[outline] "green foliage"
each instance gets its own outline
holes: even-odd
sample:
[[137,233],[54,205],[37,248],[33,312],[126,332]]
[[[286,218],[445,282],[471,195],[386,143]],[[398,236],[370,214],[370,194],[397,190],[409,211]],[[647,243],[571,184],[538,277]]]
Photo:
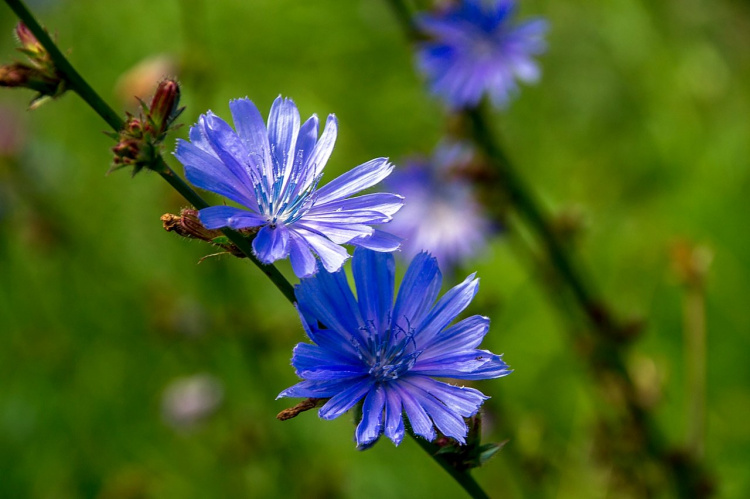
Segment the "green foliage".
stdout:
[[[297,380],[289,363],[292,346],[304,338],[296,313],[265,277],[247,261],[225,256],[197,262],[216,248],[166,234],[158,217],[186,206],[156,175],[104,177],[112,157],[104,123],[72,93],[28,114],[22,89],[0,92],[0,119],[26,138],[20,152],[0,159],[0,497],[460,497],[461,490],[410,440],[397,449],[385,440],[366,452],[355,451],[352,420],[320,421],[312,410],[282,424],[274,416],[291,403],[274,397]],[[750,428],[744,419],[750,408],[748,284],[750,280],[750,243],[744,218],[750,210],[750,123],[750,9],[742,2],[693,0],[586,2],[523,2],[524,13],[545,15],[550,21],[549,52],[540,59],[544,72],[540,85],[524,88],[518,100],[496,118],[508,152],[545,203],[555,211],[580,213],[586,230],[574,244],[605,295],[624,317],[643,317],[648,325],[629,353],[629,365],[669,442],[685,445],[688,426],[683,321],[685,291],[671,270],[670,249],[679,238],[707,246],[715,256],[705,287],[708,343],[706,459],[724,497],[749,495]],[[82,0],[38,3],[37,14],[79,70],[117,109],[138,110],[134,97],[118,103],[114,86],[123,73],[143,58],[167,51],[179,64],[186,124],[208,109],[228,118],[228,99],[249,95],[265,113],[278,93],[294,98],[303,115],[336,113],[342,128],[323,183],[371,157],[388,156],[397,163],[408,154],[429,152],[446,128],[440,106],[425,94],[399,27],[384,1],[356,1],[108,2]],[[492,496],[618,497],[630,491],[612,475],[595,435],[602,404],[578,345],[570,343],[565,322],[544,292],[544,278],[523,251],[525,237],[498,237],[486,254],[468,267],[483,279],[471,311],[493,319],[486,348],[503,354],[516,372],[504,379],[475,384],[493,398],[485,405],[483,441],[509,443],[473,475]],[[206,372],[223,383],[223,400],[214,414],[195,426],[174,428],[162,417],[162,391],[175,378]],[[6,63],[15,57],[12,13],[0,4],[0,59]]]

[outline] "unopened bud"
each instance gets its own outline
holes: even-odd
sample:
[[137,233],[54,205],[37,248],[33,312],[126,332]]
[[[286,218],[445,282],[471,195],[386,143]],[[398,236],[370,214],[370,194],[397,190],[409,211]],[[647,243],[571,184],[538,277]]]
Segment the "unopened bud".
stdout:
[[28,81],[30,80],[33,69],[20,64],[10,64],[8,65],[0,66],[0,86],[13,88],[14,87],[25,87]]
[[15,32],[17,37],[19,41],[22,45],[24,49],[31,50],[37,50],[40,46],[39,42],[33,34],[25,24],[21,22],[19,22],[16,27]]
[[15,33],[22,46],[18,49],[28,57],[29,63],[16,62],[0,67],[0,86],[5,87],[28,88],[36,91],[37,95],[32,100],[30,106],[31,110],[37,107],[43,102],[60,96],[66,89],[65,79],[62,74],[58,72],[54,64],[46,50],[36,38],[26,25],[20,23],[16,26]]
[[165,79],[160,83],[152,100],[149,111],[151,119],[156,129],[158,135],[166,132],[170,125],[181,111],[178,107],[180,98],[180,90],[179,85],[175,80],[169,79]]
[[59,95],[64,87],[61,80],[55,77],[51,77],[41,70],[21,63],[13,63],[4,66],[0,66],[0,87],[19,88],[28,88],[36,91],[42,96],[55,96]]

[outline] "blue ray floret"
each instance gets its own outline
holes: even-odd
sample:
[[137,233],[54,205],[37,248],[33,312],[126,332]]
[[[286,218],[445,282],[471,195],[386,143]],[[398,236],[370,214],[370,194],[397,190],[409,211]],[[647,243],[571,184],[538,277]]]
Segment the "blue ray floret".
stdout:
[[386,182],[388,189],[405,197],[407,201],[403,209],[394,216],[394,220],[389,225],[389,230],[396,235],[403,238],[402,250],[405,257],[411,258],[421,251],[428,251],[436,258],[441,269],[446,272],[481,252],[487,246],[487,240],[497,229],[490,221],[477,201],[473,187],[464,175],[474,159],[474,151],[468,144],[457,142],[442,142],[435,150],[430,158],[413,158],[405,161],[403,169],[396,169]]
[[516,0],[460,0],[454,5],[435,15],[425,14],[419,17],[418,26],[431,40],[422,44],[418,52],[418,65],[429,81],[432,92],[441,98],[453,109],[458,109],[475,107],[486,92],[495,107],[503,107],[517,90],[516,79],[526,82],[538,81],[540,69],[532,57],[543,52],[546,48],[543,38],[548,25],[543,19],[534,19],[515,25],[512,20],[516,10]]
[[190,130],[189,141],[179,140],[174,154],[185,167],[186,178],[196,186],[219,194],[242,206],[212,206],[199,211],[200,220],[206,228],[258,229],[253,245],[255,256],[266,265],[288,256],[297,277],[307,277],[317,272],[316,253],[325,269],[331,272],[338,270],[349,256],[341,244],[350,244],[378,251],[395,251],[399,246],[400,239],[370,226],[389,222],[404,202],[399,195],[384,193],[375,193],[349,197],[376,184],[389,175],[394,166],[385,158],[372,159],[322,186],[318,187],[325,165],[333,150],[337,134],[337,121],[334,115],[328,116],[323,133],[318,137],[319,122],[315,114],[300,126],[300,116],[294,101],[278,97],[273,103],[266,126],[256,106],[247,98],[230,101],[230,106],[235,128],[211,112],[204,114]]
[[437,300],[443,278],[436,261],[427,252],[420,253],[409,266],[394,302],[394,259],[392,255],[359,248],[354,253],[352,267],[357,296],[352,293],[343,269],[333,274],[322,270],[314,277],[303,280],[295,289],[300,315],[306,332],[313,344],[301,343],[295,346],[292,363],[303,381],[283,391],[278,397],[301,397],[330,398],[318,412],[322,419],[335,419],[363,399],[362,418],[356,429],[356,441],[359,446],[367,446],[384,434],[398,446],[405,433],[404,412],[414,433],[431,441],[437,437],[437,430],[463,444],[468,433],[464,418],[475,415],[487,397],[476,389],[456,386],[434,379],[435,377],[468,380],[495,378],[511,373],[501,356],[477,348],[489,329],[489,318],[475,315],[450,325],[472,300],[478,289],[478,280],[472,275]]

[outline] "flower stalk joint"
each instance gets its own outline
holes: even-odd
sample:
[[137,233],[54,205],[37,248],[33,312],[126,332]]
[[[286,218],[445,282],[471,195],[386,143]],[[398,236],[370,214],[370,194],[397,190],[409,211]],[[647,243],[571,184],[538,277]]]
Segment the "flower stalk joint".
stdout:
[[48,100],[58,97],[64,93],[67,88],[64,76],[59,72],[47,51],[25,25],[19,22],[15,31],[16,36],[21,45],[18,50],[27,56],[28,62],[21,62],[17,61],[9,64],[0,66],[0,87],[17,88],[26,88],[36,91],[37,95],[30,101],[30,108],[35,109]]
[[141,100],[142,112],[137,116],[128,113],[125,125],[119,134],[111,134],[119,142],[113,148],[114,157],[110,172],[125,167],[133,167],[132,175],[136,175],[144,168],[157,171],[165,167],[160,154],[161,146],[169,131],[177,127],[174,123],[177,118],[185,108],[179,106],[180,92],[179,85],[174,79],[165,79],[159,85],[151,102],[150,106]]

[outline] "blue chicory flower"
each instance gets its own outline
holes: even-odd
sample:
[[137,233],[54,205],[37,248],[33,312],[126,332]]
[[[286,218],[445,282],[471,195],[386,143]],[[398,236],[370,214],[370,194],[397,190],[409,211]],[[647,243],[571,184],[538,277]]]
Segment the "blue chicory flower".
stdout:
[[541,53],[547,48],[542,38],[547,28],[547,23],[539,18],[515,25],[512,20],[516,10],[516,0],[459,0],[456,4],[437,14],[423,14],[418,19],[418,26],[431,40],[422,44],[418,52],[418,65],[429,81],[432,92],[441,98],[453,109],[471,108],[478,104],[486,91],[495,107],[503,107],[517,90],[516,78],[525,82],[536,82],[541,72],[532,57]]
[[474,159],[474,150],[465,143],[447,142],[436,147],[431,158],[416,158],[405,162],[404,168],[397,169],[387,180],[388,189],[405,197],[407,201],[403,209],[396,214],[389,226],[389,231],[403,239],[402,248],[403,254],[409,259],[424,250],[429,252],[436,258],[441,269],[447,271],[476,255],[486,247],[488,236],[496,231],[496,227],[487,217],[475,197],[473,185],[461,175]]
[[456,386],[434,379],[435,377],[468,380],[495,378],[511,373],[499,355],[477,348],[488,331],[489,318],[476,315],[448,326],[470,303],[478,290],[478,281],[473,274],[435,302],[441,287],[442,277],[435,259],[425,252],[418,255],[408,268],[394,303],[394,257],[388,254],[357,248],[352,261],[352,270],[358,298],[353,295],[343,269],[335,273],[322,271],[312,278],[302,280],[295,290],[300,314],[305,331],[314,344],[300,343],[294,349],[292,364],[303,381],[283,391],[278,397],[301,397],[330,398],[318,412],[322,419],[335,419],[363,399],[362,418],[356,430],[356,443],[363,447],[373,443],[383,433],[397,445],[402,441],[405,431],[402,413],[406,414],[413,432],[431,441],[437,437],[436,429],[463,444],[468,433],[464,419],[477,413],[486,396],[476,389]]
[[206,228],[259,229],[253,243],[254,255],[266,265],[289,256],[294,273],[299,277],[311,276],[317,269],[314,253],[318,255],[325,269],[331,272],[338,270],[349,256],[341,245],[346,243],[379,251],[393,251],[399,248],[400,239],[370,226],[388,222],[403,203],[401,196],[385,193],[372,193],[350,198],[354,194],[373,186],[389,175],[393,168],[386,158],[374,159],[357,167],[319,188],[319,183],[326,163],[332,152],[337,134],[337,121],[334,115],[329,115],[323,132],[318,139],[319,120],[315,114],[300,126],[300,116],[294,101],[279,97],[273,103],[266,126],[256,106],[248,98],[233,100],[230,104],[235,129],[209,110],[190,130],[189,141],[179,140],[174,154],[185,167],[186,178],[196,186],[219,194],[243,206],[212,206],[199,211],[200,220]]

